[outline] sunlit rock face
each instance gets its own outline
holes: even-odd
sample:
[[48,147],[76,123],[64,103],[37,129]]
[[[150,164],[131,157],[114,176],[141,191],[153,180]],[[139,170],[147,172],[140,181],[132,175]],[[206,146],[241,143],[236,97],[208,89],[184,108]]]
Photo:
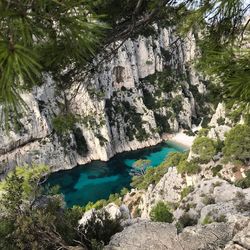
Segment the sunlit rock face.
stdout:
[[[224,249],[224,246],[232,239],[233,231],[233,226],[224,223],[207,225],[203,226],[189,227],[185,228],[182,233],[178,234],[175,226],[167,223],[144,221],[139,221],[127,227],[121,232],[114,235],[111,239],[110,243],[103,249],[110,250],[127,250],[132,249],[137,250],[150,249],[187,250],[194,250],[217,249]],[[244,248],[230,248],[233,249],[246,249]]]
[[[100,68],[94,72],[88,81],[87,86],[76,79],[76,84],[66,91],[58,90],[50,77],[46,76],[43,85],[34,89],[32,93],[23,94],[23,98],[30,108],[20,120],[16,130],[13,124],[8,134],[4,129],[0,130],[0,163],[2,174],[17,165],[36,163],[44,163],[50,165],[53,171],[60,169],[70,168],[76,165],[99,159],[105,161],[118,152],[132,150],[157,144],[162,140],[162,134],[176,132],[181,128],[189,128],[193,126],[199,115],[199,105],[195,96],[205,94],[205,86],[200,80],[191,63],[196,54],[195,38],[191,33],[185,41],[177,40],[174,34],[173,28],[159,28],[155,25],[155,32],[146,37],[142,36],[133,39],[129,39],[120,47],[115,56],[103,62]],[[56,133],[53,124],[53,119],[62,113],[65,105],[67,101],[67,110],[75,115],[79,115],[80,120],[75,123],[74,130],[68,131],[63,135]],[[163,72],[160,76],[158,72]]]
[[145,219],[149,219],[150,217],[150,212],[153,206],[158,202],[163,200],[168,202],[171,203],[176,203],[180,201],[181,199],[181,191],[186,185],[185,181],[182,177],[180,173],[179,175],[175,167],[170,167],[167,172],[155,186],[151,184],[148,188],[147,193],[143,194],[140,201],[139,208],[141,212],[141,218]]

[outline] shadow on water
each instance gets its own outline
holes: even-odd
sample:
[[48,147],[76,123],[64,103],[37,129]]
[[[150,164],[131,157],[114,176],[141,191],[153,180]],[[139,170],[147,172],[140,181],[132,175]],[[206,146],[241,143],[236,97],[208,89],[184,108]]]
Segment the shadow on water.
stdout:
[[151,165],[154,167],[158,166],[167,157],[170,152],[179,152],[184,151],[184,149],[174,144],[169,144],[164,142],[152,147],[134,151],[126,152],[118,154],[106,162],[100,161],[94,161],[84,165],[80,165],[72,169],[59,171],[50,175],[46,184],[53,185],[60,185],[60,191],[64,196],[68,207],[72,207],[74,205],[85,205],[90,201],[94,202],[101,199],[107,199],[110,194],[119,192],[124,187],[129,188],[131,180],[130,169],[135,161],[139,159],[147,159],[151,160]]

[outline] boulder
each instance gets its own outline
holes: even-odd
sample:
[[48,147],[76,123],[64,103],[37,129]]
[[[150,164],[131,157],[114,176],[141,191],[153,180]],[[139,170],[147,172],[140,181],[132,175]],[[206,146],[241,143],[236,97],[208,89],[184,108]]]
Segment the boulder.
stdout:
[[204,226],[199,225],[194,227],[187,227],[182,233],[178,234],[175,226],[167,223],[153,222],[143,220],[133,224],[127,227],[121,232],[114,235],[111,239],[110,244],[104,248],[107,250],[143,250],[152,249],[183,250],[203,250],[222,249],[233,237],[233,226],[226,223],[215,223]]
[[147,221],[141,221],[141,222],[133,224],[127,227],[121,232],[114,235],[111,239],[110,244],[104,248],[107,250],[113,250],[117,249],[126,250],[141,250],[150,249],[155,250],[166,249],[170,249],[181,250],[181,246],[177,240],[177,231],[174,225],[163,223],[159,223]]
[[248,220],[248,224],[243,229],[236,233],[232,240],[226,245],[225,250],[246,250],[250,249],[250,217]]

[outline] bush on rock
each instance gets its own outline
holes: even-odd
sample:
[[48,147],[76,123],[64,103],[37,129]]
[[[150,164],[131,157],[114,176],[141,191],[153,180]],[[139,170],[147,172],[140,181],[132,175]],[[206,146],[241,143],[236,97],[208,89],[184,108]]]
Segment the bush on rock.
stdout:
[[173,215],[169,210],[168,206],[162,201],[160,201],[153,207],[150,213],[150,217],[152,221],[163,222],[171,223],[173,220]]

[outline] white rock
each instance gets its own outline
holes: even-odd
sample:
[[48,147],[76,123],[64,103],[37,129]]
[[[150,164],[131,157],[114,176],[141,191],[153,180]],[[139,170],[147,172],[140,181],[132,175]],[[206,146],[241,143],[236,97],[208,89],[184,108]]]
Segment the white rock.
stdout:
[[113,203],[109,203],[108,205],[103,208],[109,213],[111,218],[114,219],[119,218],[123,215],[122,214],[119,207],[115,204]]
[[167,172],[161,179],[154,188],[153,184],[149,186],[147,192],[143,195],[142,196],[141,201],[139,205],[139,207],[141,211],[141,217],[144,218],[149,218],[149,215],[152,208],[157,202],[162,200],[168,202],[172,203],[176,203],[180,201],[181,196],[180,195],[182,188],[186,186],[185,181],[179,173],[178,175],[176,168],[174,167],[170,167]]
[[94,213],[96,213],[96,210],[95,209],[91,209],[87,211],[86,211],[83,216],[78,222],[79,225],[84,227],[89,220],[90,220]]

